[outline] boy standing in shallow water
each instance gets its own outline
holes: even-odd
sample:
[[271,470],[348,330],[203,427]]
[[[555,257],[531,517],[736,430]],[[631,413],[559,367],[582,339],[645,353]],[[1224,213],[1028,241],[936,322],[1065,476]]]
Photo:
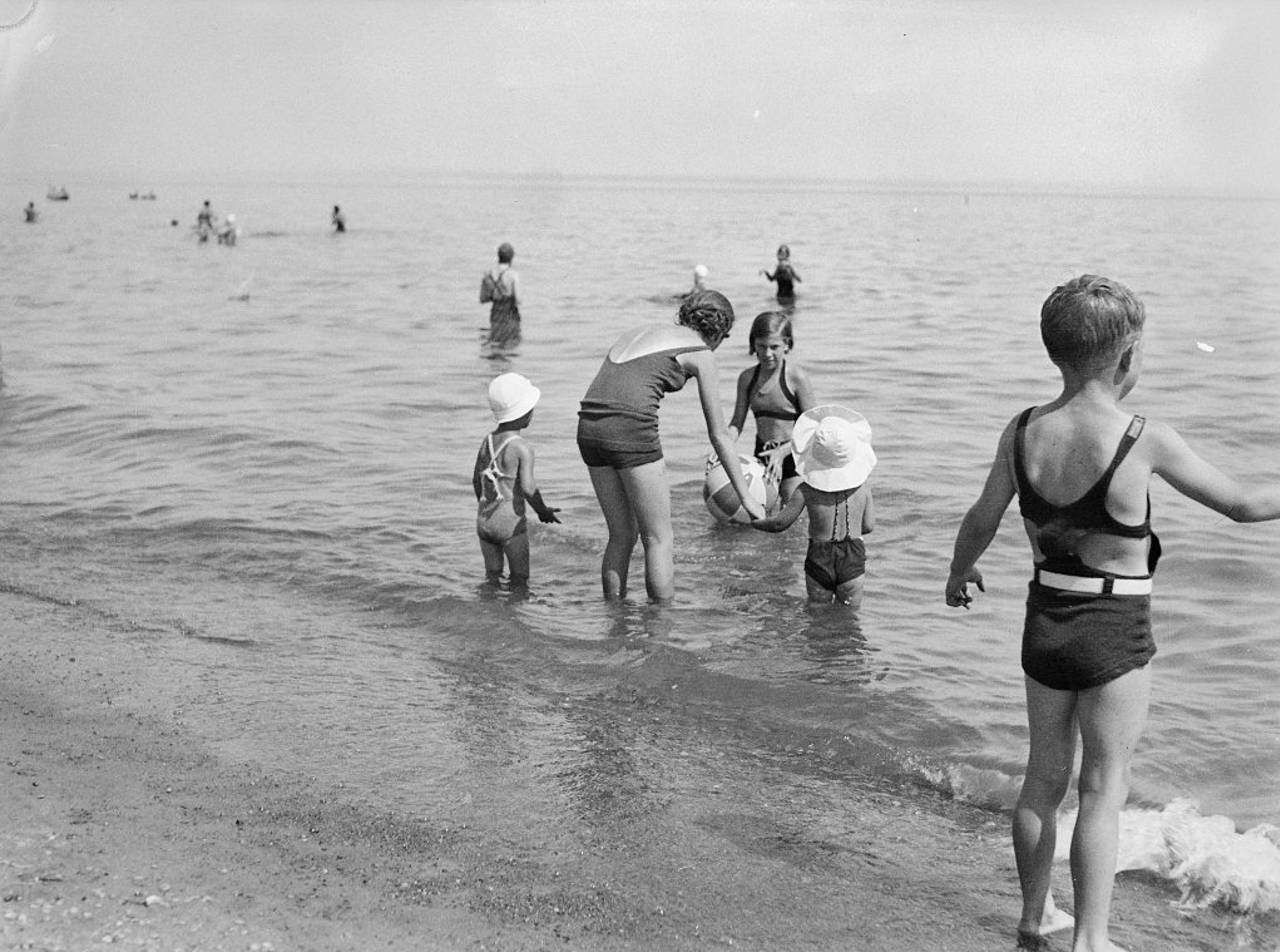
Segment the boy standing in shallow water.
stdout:
[[834,404],[808,410],[797,419],[792,436],[798,476],[804,481],[776,515],[749,523],[753,528],[777,533],[789,527],[806,508],[809,513],[809,541],[805,564],[806,588],[809,602],[827,604],[835,601],[857,609],[862,602],[866,552],[862,536],[874,530],[873,498],[866,481],[876,463],[869,424],[862,415]]
[[[1179,492],[1240,523],[1280,518],[1280,491],[1240,485],[1195,454],[1170,427],[1122,411],[1118,405],[1136,384],[1142,365],[1143,305],[1124,285],[1098,276],[1084,275],[1054,290],[1041,309],[1041,337],[1062,378],[1062,392],[1053,402],[1026,410],[1006,426],[983,491],[960,526],[945,592],[947,605],[968,608],[970,582],[985,591],[976,562],[993,539],[1008,503],[1017,495],[1034,562],[1021,644],[1030,740],[1025,779],[1013,817],[1013,838],[1023,903],[1018,926],[1019,946],[1036,947],[1047,933],[1074,928],[1073,952],[1116,950],[1108,937],[1108,917],[1117,858],[1119,815],[1128,795],[1130,761],[1146,719],[1154,648],[1150,620],[1150,591],[1161,547],[1150,526],[1149,482],[1157,473]],[[1078,817],[1069,856],[1075,899],[1075,918],[1055,907],[1050,887],[1058,808],[1070,784],[1077,732],[1082,740]]]
[[473,473],[473,489],[478,500],[477,529],[488,581],[495,584],[501,579],[505,557],[512,587],[524,587],[528,582],[530,559],[525,510],[526,499],[543,523],[559,523],[558,509],[546,506],[534,479],[534,453],[531,445],[518,434],[530,424],[541,391],[519,373],[504,373],[490,382],[489,401],[497,427],[485,439],[478,452]]

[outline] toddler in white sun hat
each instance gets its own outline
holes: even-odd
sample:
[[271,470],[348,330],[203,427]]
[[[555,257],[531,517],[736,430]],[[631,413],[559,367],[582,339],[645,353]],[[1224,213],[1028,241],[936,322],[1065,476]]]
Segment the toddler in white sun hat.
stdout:
[[818,603],[836,602],[856,608],[862,601],[866,555],[863,536],[874,529],[874,506],[868,478],[877,462],[871,443],[871,426],[862,414],[838,405],[823,405],[803,413],[795,422],[792,439],[798,475],[803,479],[798,490],[776,515],[750,523],[753,528],[775,533],[787,529],[806,508],[809,514],[809,542],[804,566],[808,601]]
[[534,448],[519,434],[530,422],[541,391],[519,373],[504,373],[493,379],[488,387],[488,396],[496,427],[485,439],[478,452],[473,473],[473,489],[478,502],[476,527],[484,560],[487,581],[495,584],[501,580],[505,558],[512,588],[527,587],[530,561],[525,507],[526,501],[543,523],[559,523],[558,509],[546,506],[534,480]]

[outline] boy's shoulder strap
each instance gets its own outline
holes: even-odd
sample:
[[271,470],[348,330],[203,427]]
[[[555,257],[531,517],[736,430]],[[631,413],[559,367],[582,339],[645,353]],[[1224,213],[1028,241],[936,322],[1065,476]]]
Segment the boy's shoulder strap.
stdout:
[[1145,418],[1135,414],[1131,419],[1125,433],[1117,447],[1110,464],[1099,483],[1107,483],[1141,434],[1145,425]]

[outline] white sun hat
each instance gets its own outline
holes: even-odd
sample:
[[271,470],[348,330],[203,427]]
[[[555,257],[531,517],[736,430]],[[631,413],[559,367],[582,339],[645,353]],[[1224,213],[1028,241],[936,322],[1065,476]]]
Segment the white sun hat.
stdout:
[[833,492],[856,488],[864,483],[876,465],[877,459],[871,445],[872,432],[869,422],[860,413],[838,405],[824,405],[805,412],[796,421],[792,437],[797,473],[812,487],[819,490]]
[[491,382],[488,390],[489,402],[495,421],[500,424],[518,419],[534,408],[541,396],[540,390],[521,374],[509,372],[495,377]]

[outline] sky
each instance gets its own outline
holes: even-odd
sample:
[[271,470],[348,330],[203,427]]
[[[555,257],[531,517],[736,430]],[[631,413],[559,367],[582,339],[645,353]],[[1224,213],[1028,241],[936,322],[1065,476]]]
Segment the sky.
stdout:
[[57,182],[85,175],[131,182],[267,176],[325,181],[428,174],[603,175],[1003,184],[1256,192],[1280,187],[1280,4],[1269,0],[816,0],[343,0],[0,0],[0,174]]

